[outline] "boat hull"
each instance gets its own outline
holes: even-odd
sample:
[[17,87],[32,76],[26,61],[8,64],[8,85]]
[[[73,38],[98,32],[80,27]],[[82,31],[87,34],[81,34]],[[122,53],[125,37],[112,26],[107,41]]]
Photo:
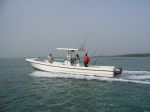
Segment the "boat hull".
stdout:
[[27,59],[25,60],[31,63],[29,64],[31,64],[33,68],[43,71],[52,72],[59,73],[74,74],[78,74],[87,75],[94,76],[109,77],[114,77],[115,73],[114,71],[115,67],[111,66],[105,66],[89,67],[73,66],[69,66],[61,64],[55,63],[49,63],[45,62],[37,61],[33,59]]

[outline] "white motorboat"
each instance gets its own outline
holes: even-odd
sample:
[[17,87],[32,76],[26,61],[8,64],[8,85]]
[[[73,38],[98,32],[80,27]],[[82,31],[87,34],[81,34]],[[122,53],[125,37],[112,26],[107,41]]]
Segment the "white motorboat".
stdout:
[[51,63],[49,63],[47,59],[33,58],[29,58],[25,60],[30,63],[32,66],[34,68],[38,70],[50,72],[61,73],[72,74],[76,75],[77,74],[93,76],[111,77],[113,77],[117,74],[121,74],[122,72],[122,68],[118,68],[114,66],[103,66],[89,65],[89,67],[84,67],[83,64],[80,63],[79,60],[75,60],[73,57],[73,54],[76,52],[80,51],[80,49],[66,48],[56,48],[59,50],[67,51],[67,56],[64,62],[54,61]]

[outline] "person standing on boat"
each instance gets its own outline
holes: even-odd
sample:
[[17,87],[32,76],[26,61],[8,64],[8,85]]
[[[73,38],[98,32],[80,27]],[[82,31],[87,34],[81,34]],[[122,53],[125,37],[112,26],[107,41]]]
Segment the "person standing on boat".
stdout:
[[52,54],[50,53],[48,56],[48,62],[51,63],[52,63],[54,59],[53,58]]
[[76,59],[77,63],[80,63],[80,59],[79,54],[76,54]]
[[89,58],[87,53],[86,53],[83,60],[84,62],[85,67],[88,67],[88,64],[90,60],[90,58]]

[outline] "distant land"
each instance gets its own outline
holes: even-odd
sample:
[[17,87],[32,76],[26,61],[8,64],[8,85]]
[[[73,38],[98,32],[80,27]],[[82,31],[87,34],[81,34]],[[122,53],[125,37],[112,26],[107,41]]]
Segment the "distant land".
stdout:
[[140,53],[136,54],[126,54],[120,55],[116,55],[114,56],[125,57],[150,57],[150,53]]
[[125,54],[119,55],[105,56],[93,56],[96,57],[150,57],[150,53],[136,53],[132,54]]

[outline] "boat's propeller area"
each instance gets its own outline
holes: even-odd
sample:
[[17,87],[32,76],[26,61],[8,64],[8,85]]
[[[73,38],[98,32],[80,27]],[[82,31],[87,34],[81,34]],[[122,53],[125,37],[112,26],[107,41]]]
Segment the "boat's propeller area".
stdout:
[[118,67],[120,68],[114,68],[114,74],[121,74],[122,72],[122,68]]

